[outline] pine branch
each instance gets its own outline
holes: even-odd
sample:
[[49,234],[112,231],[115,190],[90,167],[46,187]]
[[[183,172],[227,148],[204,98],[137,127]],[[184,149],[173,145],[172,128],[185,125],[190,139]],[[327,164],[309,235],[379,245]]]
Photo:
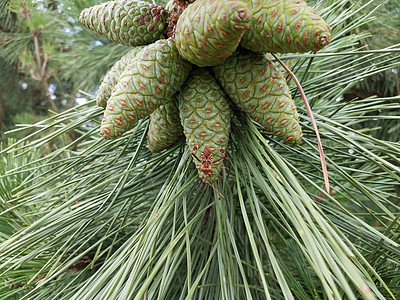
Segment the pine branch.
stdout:
[[[400,262],[399,229],[400,199],[398,195],[400,144],[372,136],[377,129],[377,120],[399,122],[400,96],[345,100],[344,96],[358,81],[393,67],[399,52],[396,47],[360,52],[359,42],[365,35],[352,32],[366,24],[372,14],[371,4],[345,0],[317,2],[333,27],[334,41],[319,54],[281,55],[281,61],[290,61],[292,72],[299,78],[312,107],[326,155],[326,164],[330,171],[331,193],[325,192],[316,138],[305,107],[297,105],[304,134],[302,143],[293,148],[275,138],[240,112],[235,112],[232,122],[231,146],[226,149],[225,167],[214,187],[226,197],[223,198],[208,185],[201,184],[187,146],[181,141],[155,155],[146,148],[147,119],[117,139],[105,142],[98,133],[102,112],[89,93],[82,93],[89,101],[31,125],[22,125],[13,132],[29,130],[31,134],[0,151],[0,194],[8,200],[0,205],[0,278],[5,284],[0,286],[2,297],[45,299],[132,299],[137,298],[160,299],[363,299],[394,299],[400,290],[399,272]],[[111,64],[126,48],[108,46],[94,49],[89,53],[103,58],[100,65]],[[41,156],[42,148],[67,133],[72,133],[78,137]],[[47,68],[49,61],[41,54],[42,71]],[[88,65],[99,63],[92,57],[86,57]],[[87,52],[88,44],[81,43],[79,50]],[[301,96],[294,96],[295,103],[301,103]],[[385,131],[396,129],[394,125]]]

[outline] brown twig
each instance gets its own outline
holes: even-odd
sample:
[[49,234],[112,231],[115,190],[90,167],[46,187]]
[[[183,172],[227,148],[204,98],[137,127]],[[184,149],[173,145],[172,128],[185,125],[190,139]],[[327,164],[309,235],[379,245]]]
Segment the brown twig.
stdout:
[[[44,76],[45,76],[45,72],[48,60],[49,60],[49,53],[46,53],[44,59],[43,63],[40,70],[41,70],[41,75]],[[47,79],[47,76],[46,77]]]
[[328,174],[327,169],[324,152],[323,150],[322,143],[314,116],[308,101],[300,83],[295,75],[275,54],[271,53],[275,59],[279,62],[286,71],[292,78],[296,84],[297,87],[300,93],[306,108],[312,124],[314,128],[317,140],[320,157],[323,174],[325,185],[325,189],[329,195],[330,191],[330,187]]
[[28,65],[29,71],[32,79],[36,80],[37,81],[41,81],[41,78],[35,74],[35,72],[32,65]]
[[[47,96],[53,111],[58,112],[58,109],[54,101],[51,97],[49,93],[49,86],[48,79],[52,77],[55,73],[50,73],[51,75],[45,73],[48,60],[49,60],[49,56],[48,52],[44,57],[44,61],[42,63],[42,55],[39,43],[39,36],[41,33],[41,29],[37,30],[32,29],[31,33],[33,38],[35,53],[37,68],[39,72],[39,75],[35,74],[33,68],[30,68],[30,72],[31,76],[34,80],[41,81],[43,85],[46,92],[46,96]],[[22,5],[24,15],[31,24],[32,22],[28,9],[23,1],[20,1],[21,7]]]

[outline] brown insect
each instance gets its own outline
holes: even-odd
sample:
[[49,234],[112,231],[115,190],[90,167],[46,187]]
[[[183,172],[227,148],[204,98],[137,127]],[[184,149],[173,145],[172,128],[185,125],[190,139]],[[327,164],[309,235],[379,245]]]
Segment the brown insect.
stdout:
[[215,190],[223,197],[224,197],[221,193],[210,184],[208,180],[208,177],[214,175],[215,173],[212,169],[212,165],[218,164],[221,161],[225,158],[225,154],[226,154],[225,150],[221,149],[220,152],[224,155],[220,158],[214,161],[212,159],[212,152],[211,148],[207,145],[206,145],[199,159],[195,153],[198,149],[199,148],[195,146],[191,152],[191,155],[201,163],[198,167],[197,165],[196,168],[200,170],[204,175],[202,178],[204,182],[208,184]]

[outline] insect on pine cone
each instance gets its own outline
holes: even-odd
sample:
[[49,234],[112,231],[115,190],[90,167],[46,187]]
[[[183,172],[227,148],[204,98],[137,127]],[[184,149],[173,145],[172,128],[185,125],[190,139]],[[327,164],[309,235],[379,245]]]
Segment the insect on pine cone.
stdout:
[[195,153],[198,149],[197,147],[194,147],[191,153],[195,159],[199,161],[201,164],[196,167],[197,168],[203,173],[203,177],[202,178],[204,182],[209,184],[208,178],[213,175],[215,175],[215,173],[212,169],[212,165],[220,164],[223,159],[224,159],[226,154],[224,149],[219,150],[223,156],[219,158],[214,161],[212,159],[212,152],[211,148],[207,145],[206,145],[199,159]]

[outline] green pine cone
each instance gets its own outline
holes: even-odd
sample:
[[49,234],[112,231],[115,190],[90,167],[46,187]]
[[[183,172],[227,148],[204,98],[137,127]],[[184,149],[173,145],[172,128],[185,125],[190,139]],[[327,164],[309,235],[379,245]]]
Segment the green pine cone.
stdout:
[[317,51],[329,44],[331,36],[331,29],[319,15],[309,6],[302,0],[252,0],[253,4],[253,11],[250,31],[245,33],[241,41],[241,46],[255,52],[263,53],[267,52],[280,53]]
[[172,39],[158,41],[145,47],[139,52],[134,60],[125,69],[113,91],[107,105],[101,125],[101,133],[105,139],[112,139],[122,135],[126,131],[133,127],[140,120],[151,114],[159,106],[168,102],[177,91],[186,79],[191,69],[192,65],[181,58]]
[[161,105],[159,109],[154,110],[150,117],[150,121],[148,134],[147,139],[148,144],[148,148],[151,152],[156,153],[161,151],[171,146],[183,136],[183,129],[181,125],[177,103],[178,99],[174,96],[172,100],[164,105]]
[[[187,144],[193,152],[194,155],[193,160],[198,169],[199,177],[205,182],[211,183],[218,179],[219,174],[222,168],[222,161],[224,156],[224,152],[228,145],[230,129],[230,109],[227,100],[228,98],[210,71],[206,69],[197,69],[191,73],[188,79],[181,89],[179,96],[179,108],[181,120]],[[205,168],[206,164],[202,164],[196,157],[200,159],[207,145],[210,148],[212,153],[210,169],[208,172]]]
[[123,1],[112,1],[106,2],[84,9],[80,15],[79,20],[84,26],[117,43],[134,46],[144,45],[149,44],[166,37],[166,33],[167,21],[169,16],[167,11],[161,6],[154,5],[144,1],[129,0]]
[[211,66],[219,64],[233,53],[237,47],[245,31],[249,29],[251,12],[247,3],[237,0],[217,1],[219,0],[199,0],[189,5],[180,16],[176,26],[175,38],[179,52],[181,56],[192,63],[202,67],[207,66]]
[[236,105],[261,125],[288,143],[294,145],[300,142],[302,135],[302,131],[298,121],[298,115],[295,104],[291,97],[289,88],[279,69],[264,55],[255,53],[242,49],[236,52],[222,64],[213,68],[216,77],[226,92]]
[[123,72],[125,68],[131,61],[131,60],[135,58],[137,54],[144,46],[139,46],[134,48],[130,51],[121,57],[121,59],[116,62],[105,76],[102,82],[99,87],[96,99],[97,101],[97,105],[105,109],[107,102],[111,95],[111,93],[117,83],[120,76]]

